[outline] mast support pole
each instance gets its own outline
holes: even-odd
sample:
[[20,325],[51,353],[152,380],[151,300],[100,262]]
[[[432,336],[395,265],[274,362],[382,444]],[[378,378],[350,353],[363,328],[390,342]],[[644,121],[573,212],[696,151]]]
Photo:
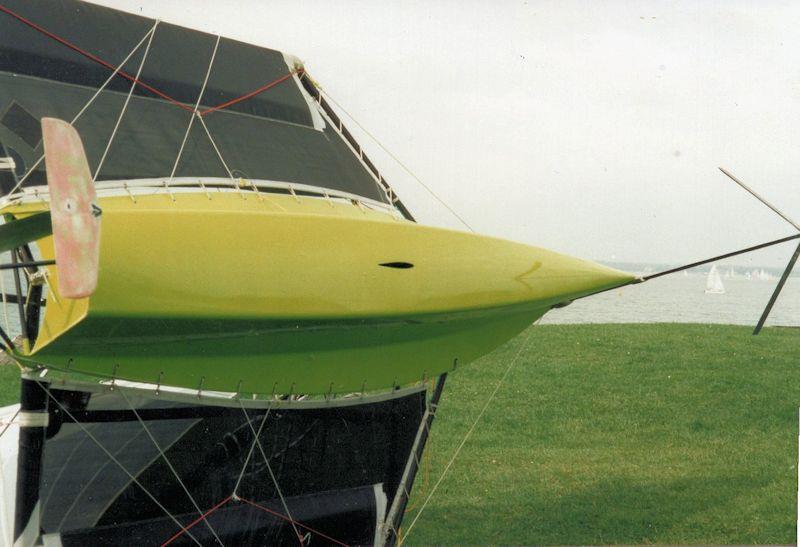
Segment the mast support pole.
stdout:
[[40,518],[42,509],[40,505],[40,488],[43,464],[45,438],[49,415],[47,393],[35,381],[23,378],[21,384],[19,423],[19,445],[15,503],[14,536],[14,547],[32,547],[40,536]]
[[753,335],[757,335],[762,329],[782,289],[793,269],[796,262],[800,256],[800,245],[798,245],[784,271],[767,305],[762,313],[756,326],[753,332]]
[[392,504],[383,525],[384,529],[382,536],[384,541],[383,545],[391,547],[398,542],[398,530],[405,512],[409,497],[430,432],[431,425],[435,416],[437,407],[442,394],[447,375],[445,373],[439,376],[429,403],[422,418],[409,458]]

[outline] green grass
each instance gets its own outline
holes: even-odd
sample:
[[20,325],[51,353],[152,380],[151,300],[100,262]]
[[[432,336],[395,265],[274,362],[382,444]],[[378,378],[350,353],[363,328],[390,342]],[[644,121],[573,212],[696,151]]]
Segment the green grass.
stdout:
[[19,402],[20,388],[19,389],[20,377],[19,369],[14,365],[0,365],[0,406],[8,405]]
[[[747,327],[695,325],[536,326],[516,365],[406,541],[410,544],[790,543],[794,541],[796,506],[797,410],[800,405],[800,330],[772,328],[754,338]],[[525,338],[525,333],[492,354],[451,374],[436,418],[426,456],[404,524],[405,529]],[[9,404],[18,398],[17,369],[0,366],[0,403]]]
[[[516,365],[406,541],[416,544],[793,543],[796,515],[798,408],[800,401],[800,329],[767,329],[755,338],[745,326],[671,325],[622,325],[536,326]],[[450,375],[428,448],[428,481],[420,472],[404,524],[406,528],[524,339],[524,334],[492,354]]]

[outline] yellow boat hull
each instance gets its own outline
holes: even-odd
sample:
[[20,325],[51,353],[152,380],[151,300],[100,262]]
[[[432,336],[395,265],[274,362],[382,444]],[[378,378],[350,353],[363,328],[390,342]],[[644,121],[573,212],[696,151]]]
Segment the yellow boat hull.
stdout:
[[[93,297],[71,301],[50,293],[41,333],[26,359],[72,373],[182,387],[246,393],[336,393],[390,388],[430,378],[483,355],[514,336],[556,304],[631,280],[629,274],[527,245],[407,222],[383,211],[318,198],[226,192],[166,194],[98,197],[103,210],[98,285]],[[43,202],[3,207],[3,212],[21,217],[43,210]],[[38,241],[44,259],[53,257],[52,237]],[[58,265],[50,267],[50,287],[57,286]]]

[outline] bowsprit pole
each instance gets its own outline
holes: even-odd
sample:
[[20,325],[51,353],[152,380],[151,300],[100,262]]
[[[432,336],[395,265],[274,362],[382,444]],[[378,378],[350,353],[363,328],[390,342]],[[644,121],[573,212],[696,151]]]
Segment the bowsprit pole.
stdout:
[[[787,265],[776,287],[760,317],[752,335],[757,335],[762,329],[777,299],[794,267],[797,260],[800,255],[800,245],[798,245]],[[769,202],[732,174],[720,166],[719,170],[734,182],[753,196],[800,232],[800,226],[776,207]]]
[[704,259],[680,266],[645,276],[635,278],[617,285],[603,289],[575,298],[572,300],[559,303],[554,305],[554,307],[564,307],[573,301],[589,297],[594,295],[628,286],[645,282],[664,276],[669,275],[702,265],[762,249],[790,241],[796,240],[800,239],[800,233],[777,239],[709,258]]

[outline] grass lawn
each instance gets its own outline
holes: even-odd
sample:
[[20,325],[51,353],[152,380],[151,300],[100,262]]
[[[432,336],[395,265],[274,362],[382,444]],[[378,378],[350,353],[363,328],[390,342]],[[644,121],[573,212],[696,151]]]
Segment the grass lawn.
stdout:
[[20,402],[19,401],[20,390],[19,385],[19,370],[17,366],[7,365],[0,365],[0,406],[3,406]]
[[[800,399],[800,330],[772,328],[753,338],[749,326],[670,325],[582,325],[533,327],[528,346],[406,541],[408,545],[433,544],[791,543],[795,540],[798,422]],[[432,432],[426,466],[419,475],[404,524],[407,529],[418,508],[524,339],[524,334],[496,352],[450,375]]]
[[[800,329],[769,328],[754,338],[747,327],[696,325],[551,325],[533,327],[527,347],[432,500],[406,540],[408,545],[436,544],[791,543],[795,540],[798,407],[800,403]],[[405,521],[405,529],[526,336],[522,335],[492,354],[450,375]],[[17,368],[0,367],[0,405],[17,401]]]

